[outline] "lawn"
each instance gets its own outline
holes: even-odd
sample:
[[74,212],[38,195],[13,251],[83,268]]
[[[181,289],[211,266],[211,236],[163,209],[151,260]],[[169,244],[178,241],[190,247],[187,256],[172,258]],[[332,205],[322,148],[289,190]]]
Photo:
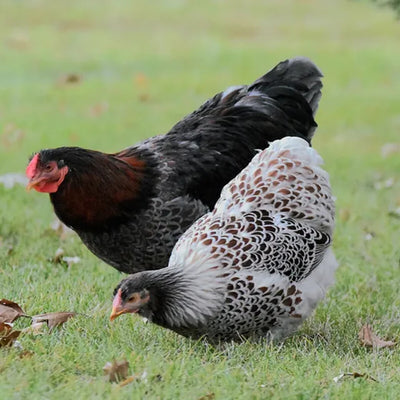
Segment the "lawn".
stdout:
[[[388,143],[399,143],[400,117],[400,23],[392,12],[365,1],[294,0],[166,1],[89,1],[1,0],[0,11],[0,174],[24,171],[29,156],[40,148],[73,145],[114,152],[152,135],[166,132],[173,124],[212,95],[230,85],[251,82],[282,59],[302,54],[314,60],[324,73],[324,91],[317,117],[319,125],[313,144],[323,156],[337,200],[337,223],[334,248],[340,263],[336,283],[315,314],[297,334],[281,345],[243,343],[214,348],[203,342],[194,342],[128,315],[108,323],[113,288],[123,276],[94,257],[73,234],[62,238],[49,226],[55,218],[48,196],[26,191],[20,184],[8,190],[0,183],[0,296],[17,302],[30,314],[73,310],[81,314],[50,334],[20,336],[19,343],[31,356],[21,357],[21,348],[0,349],[0,399],[9,399],[280,399],[396,399],[400,392],[400,349],[372,349],[362,346],[357,333],[367,321],[381,337],[400,341],[400,304],[399,283],[400,261],[400,153],[382,154],[382,147]],[[102,366],[115,358],[129,360],[131,373],[142,377],[126,386],[109,383],[103,375]],[[82,261],[69,267],[52,260],[58,247],[68,256],[79,256]],[[366,374],[359,378],[348,377],[335,382],[334,378],[345,372]],[[28,321],[19,319],[15,326],[25,327]]]

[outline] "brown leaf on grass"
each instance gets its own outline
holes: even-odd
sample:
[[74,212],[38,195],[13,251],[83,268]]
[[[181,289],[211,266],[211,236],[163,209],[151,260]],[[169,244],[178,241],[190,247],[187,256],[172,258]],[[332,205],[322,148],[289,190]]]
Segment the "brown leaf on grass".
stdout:
[[143,73],[137,73],[134,77],[134,86],[139,90],[139,94],[138,97],[139,101],[144,102],[149,101],[150,97],[148,93],[148,88],[149,80],[147,76]]
[[108,111],[109,107],[109,106],[108,102],[102,102],[94,105],[89,109],[89,115],[92,117],[98,117]]
[[21,316],[27,316],[19,305],[16,303],[6,299],[1,299],[0,302],[0,323],[11,323]]
[[6,43],[8,47],[19,50],[25,50],[29,48],[30,42],[30,38],[27,32],[24,31],[19,29],[14,29],[6,39]]
[[69,73],[60,77],[57,82],[59,85],[63,85],[78,84],[82,81],[82,77],[78,74],[74,73]]
[[25,315],[25,313],[22,308],[18,304],[14,302],[3,298],[3,299],[0,300],[0,304],[11,308],[18,312],[21,315]]
[[17,339],[21,332],[22,331],[13,331],[11,325],[6,323],[0,323],[0,347],[3,347],[12,345],[15,340]]
[[21,359],[25,358],[29,358],[33,356],[35,353],[33,351],[27,350],[22,350],[19,354],[19,358]]
[[17,330],[13,330],[15,331],[11,331],[9,334],[2,336],[1,334],[0,337],[0,347],[2,347],[11,346],[19,336],[21,332],[22,331]]
[[133,375],[129,376],[125,379],[119,382],[118,386],[122,387],[127,385],[133,382],[138,381],[145,381],[143,382],[147,383],[147,372],[145,371],[142,373],[137,373]]
[[143,93],[139,95],[138,98],[140,102],[147,102],[150,98],[149,94]]
[[12,325],[8,323],[0,323],[0,335],[5,335],[9,333],[12,329]]
[[62,261],[64,262],[70,267],[74,264],[76,264],[80,262],[81,260],[81,258],[77,256],[70,257],[64,256],[66,257],[62,257]]
[[364,373],[352,372],[346,372],[348,373],[343,373],[333,378],[334,382],[337,383],[341,381],[346,378],[352,378],[354,379],[359,378],[363,378],[367,380],[371,380],[375,382],[379,382],[376,379],[371,376]]
[[134,82],[135,86],[141,89],[146,88],[147,88],[149,80],[147,76],[143,73],[137,73],[134,77]]
[[44,334],[44,327],[48,326],[46,322],[35,322],[37,323],[33,323],[28,327],[22,330],[22,333],[25,334],[30,334],[35,336]]
[[68,138],[68,142],[73,143],[75,144],[80,142],[80,139],[78,134],[74,132],[73,132],[69,134]]
[[121,387],[127,386],[129,384],[135,381],[136,379],[137,381],[137,376],[133,375],[132,375],[120,382],[119,383],[118,385]]
[[359,333],[359,339],[363,345],[367,347],[382,348],[391,347],[395,345],[396,345],[396,343],[392,341],[386,341],[381,339],[373,332],[371,327],[369,324],[365,324],[361,329]]
[[215,393],[211,392],[205,395],[200,397],[198,400],[213,400],[215,397]]
[[351,215],[351,213],[349,209],[345,208],[341,208],[339,211],[339,216],[340,220],[344,222],[348,221]]
[[51,332],[54,328],[63,324],[69,319],[75,316],[77,314],[74,312],[54,312],[52,313],[41,314],[33,316],[32,317],[32,325],[34,324],[43,323],[41,322],[47,323],[47,325]]
[[55,253],[54,257],[50,259],[53,263],[60,264],[67,264],[68,267],[70,267],[74,264],[81,262],[81,258],[77,256],[64,256],[64,251],[62,248],[58,248]]
[[132,375],[121,381],[120,381],[118,385],[121,387],[127,386],[129,384],[135,381],[140,380],[140,374],[134,374],[136,375]]
[[[119,361],[114,360],[111,362],[107,362],[103,368],[104,375],[108,376],[109,381],[112,382],[120,382],[126,380],[128,375],[129,363],[127,360],[123,360]],[[127,382],[126,384],[130,383],[131,382]]]
[[57,248],[57,249],[52,260],[55,263],[60,263],[62,260],[63,255],[64,257],[64,250],[61,248]]

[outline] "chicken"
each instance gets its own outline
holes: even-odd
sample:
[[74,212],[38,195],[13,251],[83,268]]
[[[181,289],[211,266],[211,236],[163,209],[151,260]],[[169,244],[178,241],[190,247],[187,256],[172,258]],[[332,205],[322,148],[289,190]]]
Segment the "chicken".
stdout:
[[134,146],[113,154],[73,147],[66,147],[42,150],[32,157],[26,170],[29,181],[28,188],[33,188],[40,192],[49,193],[55,212],[61,221],[74,230],[89,249],[102,260],[123,272],[130,273],[146,270],[158,269],[167,265],[173,247],[181,235],[199,218],[213,208],[220,195],[223,186],[241,171],[250,162],[257,150],[266,148],[269,142],[289,135],[298,136],[310,141],[316,127],[314,117],[321,94],[321,71],[307,58],[295,58],[279,63],[276,67],[249,86],[232,87],[206,101],[198,110],[187,116],[166,134],[152,137]]
[[301,323],[308,317],[325,294],[327,288],[333,281],[337,263],[331,249],[332,235],[334,227],[334,204],[327,173],[319,167],[323,160],[303,139],[296,137],[287,137],[272,143],[270,147],[256,155],[248,166],[225,187],[213,211],[206,214],[192,225],[181,237],[173,249],[168,267],[159,270],[139,272],[124,279],[115,290],[111,320],[124,313],[136,313],[163,327],[168,328],[182,335],[194,338],[205,337],[212,342],[259,338],[282,339],[294,332]]

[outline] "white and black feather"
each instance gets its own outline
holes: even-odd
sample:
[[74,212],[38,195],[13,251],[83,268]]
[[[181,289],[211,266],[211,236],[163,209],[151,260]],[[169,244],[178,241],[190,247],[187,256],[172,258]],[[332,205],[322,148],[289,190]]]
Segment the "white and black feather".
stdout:
[[305,140],[294,137],[287,137],[272,143],[269,148],[257,154],[246,168],[224,188],[214,210],[204,215],[185,232],[175,246],[167,268],[131,276],[127,281],[133,282],[144,274],[156,291],[160,286],[169,303],[158,302],[150,317],[154,322],[187,336],[196,337],[205,336],[214,341],[267,336],[281,338],[290,334],[309,316],[324,295],[327,288],[332,282],[337,263],[331,249],[335,208],[328,175],[321,167],[322,159]]

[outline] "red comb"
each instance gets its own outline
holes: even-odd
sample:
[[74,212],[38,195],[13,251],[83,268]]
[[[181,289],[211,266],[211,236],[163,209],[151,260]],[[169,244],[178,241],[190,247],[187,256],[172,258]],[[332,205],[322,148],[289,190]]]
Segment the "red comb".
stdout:
[[121,289],[118,289],[118,291],[114,298],[113,303],[113,308],[115,308],[119,306],[121,306],[122,302],[121,291]]
[[32,159],[29,163],[26,169],[26,176],[30,179],[34,177],[36,171],[37,165],[39,161],[39,153],[38,153],[34,155]]

